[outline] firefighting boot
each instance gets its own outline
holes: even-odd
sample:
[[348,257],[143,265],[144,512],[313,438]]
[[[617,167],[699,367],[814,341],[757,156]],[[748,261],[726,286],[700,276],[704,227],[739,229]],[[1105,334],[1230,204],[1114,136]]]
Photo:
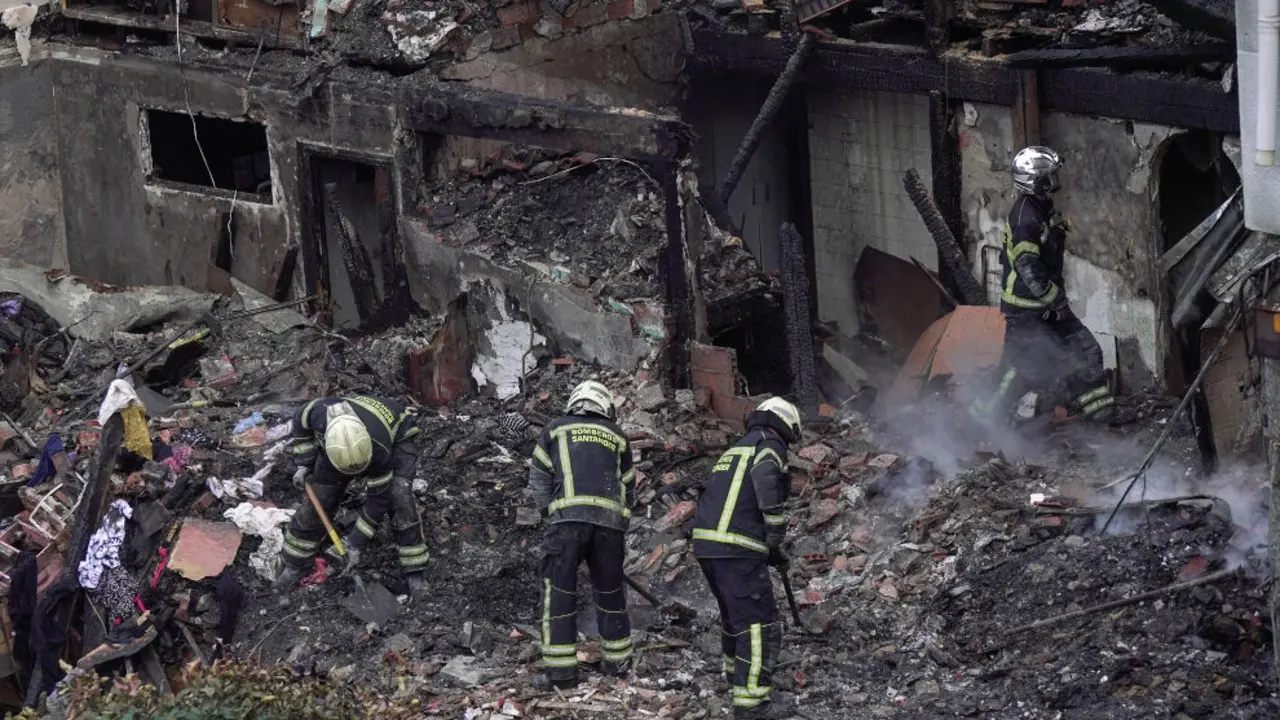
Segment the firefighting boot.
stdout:
[[618,678],[626,678],[631,669],[632,662],[630,658],[626,660],[620,661],[614,661],[606,660],[602,661],[601,672],[607,676]]
[[579,675],[577,667],[571,668],[547,668],[544,675],[534,679],[532,684],[534,688],[540,691],[547,691],[553,689],[567,689],[575,687],[579,684]]
[[732,720],[784,720],[795,717],[796,704],[795,697],[788,693],[774,692],[769,700],[753,708],[747,708],[735,707],[732,716]]
[[1120,427],[1131,424],[1137,420],[1136,414],[1132,409],[1113,404],[1101,409],[1089,416],[1089,420],[1101,424],[1111,427]]
[[406,579],[409,588],[409,592],[412,597],[417,598],[425,597],[429,589],[428,582],[425,573],[419,572],[408,575]]
[[277,577],[273,582],[272,587],[272,591],[277,594],[287,594],[297,586],[302,576],[302,569],[297,566],[289,564],[285,564],[281,569]]

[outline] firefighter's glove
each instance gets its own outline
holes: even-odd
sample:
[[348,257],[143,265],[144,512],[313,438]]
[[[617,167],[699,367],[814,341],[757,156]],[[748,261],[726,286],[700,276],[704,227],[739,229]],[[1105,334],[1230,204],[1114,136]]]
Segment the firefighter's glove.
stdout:
[[304,489],[305,484],[310,474],[310,469],[305,467],[298,467],[294,474],[292,480],[295,487],[300,490]]
[[1044,312],[1041,316],[1043,320],[1051,322],[1060,322],[1071,317],[1072,313],[1069,307],[1069,303],[1065,292],[1060,291],[1054,302],[1049,309]]
[[782,537],[778,536],[774,536],[767,539],[769,551],[768,554],[768,564],[777,567],[788,567],[790,564],[789,558],[782,547]]

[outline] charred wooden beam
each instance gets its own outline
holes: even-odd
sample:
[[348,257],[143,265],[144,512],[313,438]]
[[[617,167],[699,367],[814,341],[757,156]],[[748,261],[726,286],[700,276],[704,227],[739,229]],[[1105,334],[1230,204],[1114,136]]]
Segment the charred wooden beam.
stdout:
[[956,2],[952,0],[927,0],[925,9],[926,21],[926,40],[930,49],[935,55],[944,52],[950,42],[950,26],[955,12]]
[[961,302],[970,305],[986,305],[986,295],[981,284],[977,281],[969,270],[967,261],[959,245],[924,186],[917,171],[912,169],[905,174],[903,181],[904,188],[933,238],[938,250],[938,266],[945,269],[955,283]]
[[1224,40],[1235,39],[1235,3],[1230,0],[1152,0],[1152,5],[1164,15],[1188,29],[1202,31]]
[[785,319],[785,333],[790,363],[791,383],[791,393],[804,413],[812,417],[816,416],[818,405],[816,373],[809,289],[809,279],[805,259],[804,240],[793,224],[783,222],[779,234],[780,256],[780,273]]
[[1004,60],[1008,66],[1018,68],[1107,67],[1118,70],[1176,70],[1208,62],[1232,62],[1235,57],[1235,46],[1224,43],[1213,43],[1200,45],[1179,47],[1104,47],[1071,49],[1057,48],[1026,50],[1007,55]]
[[[958,134],[955,123],[957,104],[948,100],[944,92],[934,91],[929,94],[929,121],[933,195],[940,214],[955,238],[960,239],[965,237],[963,221],[961,193],[961,154]],[[940,266],[942,282],[951,294],[956,292],[957,284],[946,266]]]
[[685,236],[684,218],[681,209],[681,196],[678,164],[674,161],[664,161],[651,164],[651,172],[659,181],[663,190],[667,245],[662,252],[658,271],[660,283],[665,290],[667,347],[666,363],[667,379],[673,388],[687,388],[691,386],[691,344],[695,333],[694,285],[695,279],[690,278],[688,270],[696,264],[690,261],[690,255]]
[[351,222],[343,211],[337,197],[336,183],[325,183],[325,201],[328,212],[332,214],[333,226],[336,228],[343,261],[358,314],[362,323],[369,323],[377,318],[382,300],[378,296],[372,262],[367,248]]
[[[1141,72],[1121,74],[1093,68],[1045,69],[1038,74],[1042,110],[1090,114],[1184,128],[1239,134],[1237,95],[1225,92],[1217,81]],[[974,60],[950,53],[934,58],[925,48],[868,44],[851,45],[820,43],[800,74],[800,82],[834,88],[926,94],[937,89],[955,100],[1013,105],[1017,90],[1016,78],[998,61]],[[690,71],[705,73],[747,73],[776,77],[788,59],[779,39],[701,30],[692,32],[695,43],[689,64]]]
[[633,109],[608,108],[581,103],[540,100],[507,93],[446,84],[437,84],[409,90],[407,99],[410,119],[415,131],[490,139],[567,151],[576,150],[638,160],[655,161],[680,157],[688,147],[691,135],[687,126],[675,118]]
[[[255,46],[261,41],[266,48],[301,49],[301,44],[297,37],[271,30],[259,29],[244,29],[184,18],[179,26],[181,33],[187,36],[242,43]],[[143,30],[172,33],[176,30],[172,18],[144,14],[110,6],[95,6],[73,5],[64,7],[59,11],[63,17],[90,23]]]
[[765,100],[762,107],[744,137],[718,190],[718,201],[722,207],[727,208],[729,201],[747,166],[763,138],[765,132],[781,110],[801,68],[810,54],[815,43],[813,36],[805,32]]
[[1038,75],[1036,70],[1021,70],[1016,72],[1018,80],[1018,93],[1011,110],[1014,147],[1019,148],[1041,144],[1040,122],[1040,105]]

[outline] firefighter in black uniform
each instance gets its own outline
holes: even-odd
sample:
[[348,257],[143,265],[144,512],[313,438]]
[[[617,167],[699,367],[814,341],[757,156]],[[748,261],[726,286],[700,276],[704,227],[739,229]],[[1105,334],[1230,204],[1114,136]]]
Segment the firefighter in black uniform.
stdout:
[[[426,589],[423,573],[429,556],[412,485],[418,463],[413,440],[419,433],[412,411],[392,400],[363,396],[345,398],[329,397],[312,400],[296,414],[288,447],[296,469],[293,482],[300,488],[308,481],[330,519],[338,506],[349,482],[360,476],[367,478],[367,496],[355,524],[344,541],[347,557],[344,571],[354,568],[384,517],[390,514],[401,565],[414,595]],[[283,568],[273,587],[278,592],[289,592],[309,567],[327,531],[310,501],[305,498],[284,535]]]
[[1069,308],[1063,277],[1066,239],[1070,223],[1055,210],[1052,195],[1060,188],[1058,173],[1064,165],[1056,152],[1044,146],[1030,146],[1019,151],[1012,161],[1012,177],[1018,193],[1005,226],[1001,265],[1003,282],[1000,307],[1006,323],[1003,357],[997,373],[998,385],[989,397],[976,399],[969,410],[974,417],[986,421],[1009,412],[1023,393],[1035,389],[1065,389],[1070,403],[1087,418],[1112,425],[1122,424],[1130,419],[1114,403],[1098,342]]
[[792,404],[780,398],[770,398],[747,417],[747,434],[717,460],[700,500],[693,531],[693,551],[717,601],[721,616],[724,671],[731,688],[735,720],[790,717],[789,703],[773,698],[772,673],[781,646],[782,628],[767,565],[789,566],[782,545],[787,525],[784,504],[790,491],[787,463],[788,447],[799,441],[801,427],[799,411]]
[[573,389],[564,416],[545,427],[533,452],[528,482],[533,501],[550,523],[543,541],[541,647],[546,674],[541,684],[561,688],[578,684],[577,633],[577,574],[580,563],[587,563],[593,590],[606,674],[622,677],[628,672],[633,649],[624,583],[624,539],[631,512],[631,491],[635,476],[630,445],[615,421],[616,411],[612,394],[603,384],[589,380]]

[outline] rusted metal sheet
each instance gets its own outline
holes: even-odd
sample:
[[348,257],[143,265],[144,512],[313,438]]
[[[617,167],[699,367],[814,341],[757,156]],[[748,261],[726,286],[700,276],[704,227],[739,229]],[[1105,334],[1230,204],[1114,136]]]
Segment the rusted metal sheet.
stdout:
[[1002,357],[1005,323],[998,307],[982,306],[960,306],[956,310],[933,323],[920,337],[900,371],[882,405],[890,407],[909,402],[916,397],[922,388],[938,377],[948,377],[953,380],[976,375],[997,365]]
[[867,246],[860,254],[854,275],[860,309],[864,316],[864,325],[872,326],[876,335],[901,352],[909,351],[927,328],[938,318],[942,308],[942,296],[937,286],[926,273],[911,262]]
[[298,6],[294,4],[275,6],[259,0],[218,0],[218,23],[246,30],[266,30],[278,32],[280,36],[293,38],[298,35]]

